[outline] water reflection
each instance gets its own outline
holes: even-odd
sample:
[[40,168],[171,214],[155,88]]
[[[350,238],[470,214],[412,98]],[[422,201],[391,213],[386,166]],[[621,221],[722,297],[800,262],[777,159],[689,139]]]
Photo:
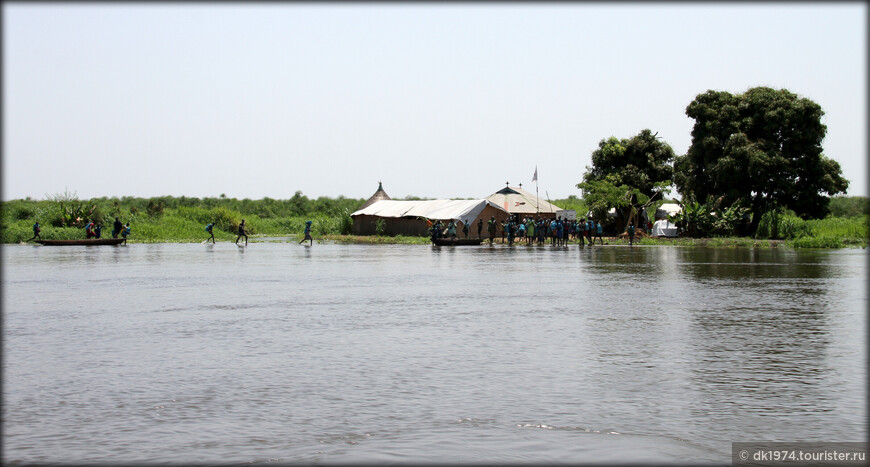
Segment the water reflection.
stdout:
[[[728,462],[731,442],[754,439],[851,441],[866,436],[864,388],[865,256],[851,252],[814,252],[638,246],[437,248],[417,245],[356,245],[253,243],[243,248],[224,241],[216,245],[174,244],[92,249],[13,247],[4,249],[4,457],[14,461],[157,459],[174,462],[213,459],[250,462],[267,457],[292,462],[301,460],[442,459],[445,446],[454,446],[457,462],[550,459],[573,463],[603,455],[602,445],[611,446],[613,462],[646,462],[653,450],[665,461]],[[52,458],[35,458],[35,446]]]

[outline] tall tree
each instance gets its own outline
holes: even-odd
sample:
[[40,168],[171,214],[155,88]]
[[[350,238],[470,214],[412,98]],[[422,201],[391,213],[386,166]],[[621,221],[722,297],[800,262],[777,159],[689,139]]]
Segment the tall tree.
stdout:
[[821,123],[823,112],[820,106],[811,100],[796,95],[787,90],[777,90],[766,87],[755,87],[740,95],[711,90],[697,96],[686,109],[686,114],[695,121],[692,133],[692,143],[686,155],[676,157],[674,181],[683,198],[703,202],[710,197],[722,198],[725,203],[744,202],[752,212],[751,233],[755,231],[763,213],[778,206],[787,208],[804,218],[824,217],[828,211],[829,196],[846,191],[849,181],[843,178],[839,164],[823,155],[821,145],[826,133],[826,126]]
[[675,154],[672,148],[661,140],[648,129],[644,129],[637,135],[629,139],[618,139],[614,137],[599,142],[599,147],[591,155],[592,167],[588,167],[584,177],[584,182],[602,181],[609,178],[615,185],[625,185],[635,188],[645,195],[652,197],[656,191],[656,185],[666,181],[669,182],[673,177],[673,169],[672,164],[675,158]]
[[[662,141],[650,129],[644,129],[639,134],[628,139],[618,139],[614,136],[599,142],[599,146],[591,155],[592,167],[588,167],[581,184],[576,185],[584,191],[584,198],[593,205],[603,208],[602,203],[609,203],[609,207],[616,207],[620,224],[617,228],[624,230],[632,209],[636,209],[642,204],[670,185],[674,174],[672,164],[676,156],[671,146]],[[613,204],[614,195],[623,201]]]

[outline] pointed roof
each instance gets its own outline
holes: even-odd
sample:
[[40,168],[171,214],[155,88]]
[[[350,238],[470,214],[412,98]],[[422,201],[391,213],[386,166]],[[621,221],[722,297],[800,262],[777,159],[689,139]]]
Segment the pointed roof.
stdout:
[[364,209],[378,201],[385,200],[392,200],[383,189],[382,182],[379,181],[379,186],[377,190],[359,209],[360,210]]
[[503,208],[512,214],[518,213],[522,214],[551,213],[561,210],[561,208],[539,198],[533,194],[519,187],[513,187],[507,186],[500,190],[486,198],[486,199]]

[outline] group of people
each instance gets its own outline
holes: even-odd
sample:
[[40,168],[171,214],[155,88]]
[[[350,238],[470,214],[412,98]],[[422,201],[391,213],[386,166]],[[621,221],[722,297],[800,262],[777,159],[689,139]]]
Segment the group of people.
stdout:
[[[535,219],[528,217],[521,219],[510,217],[503,222],[497,221],[493,215],[487,223],[487,231],[491,245],[499,232],[502,243],[506,242],[511,246],[515,241],[524,242],[528,244],[545,244],[548,240],[552,245],[563,246],[572,240],[578,241],[582,247],[587,242],[594,246],[596,239],[603,246],[603,228],[601,223],[590,218],[577,220],[563,219],[559,217],[552,219]],[[430,234],[433,241],[439,238],[458,238],[457,230],[461,229],[464,236],[468,238],[471,225],[467,220],[450,220],[444,225],[440,220],[433,222],[429,221],[430,227]],[[635,228],[632,222],[627,231],[630,244],[634,244]],[[484,221],[481,217],[477,224],[477,237],[482,238]]]
[[[243,236],[245,239],[245,246],[248,242],[248,237],[244,219],[242,219],[238,227],[238,235],[235,241],[237,245],[239,241]],[[304,238],[299,242],[300,244],[306,241],[310,241],[313,246],[313,239],[310,233],[311,231],[312,221],[305,221]],[[216,222],[212,222],[205,227],[205,231],[210,234],[210,238],[204,241],[206,242],[210,239],[214,245],[216,243],[213,230]]]
[[[84,227],[86,239],[100,239],[102,234],[102,223],[98,224],[89,219]],[[112,233],[112,238],[117,238],[120,234],[126,242],[126,238],[131,232],[130,223],[122,224],[117,216],[115,218]],[[32,228],[34,235],[28,241],[38,239],[42,240],[41,233],[41,227],[38,221],[36,221]]]

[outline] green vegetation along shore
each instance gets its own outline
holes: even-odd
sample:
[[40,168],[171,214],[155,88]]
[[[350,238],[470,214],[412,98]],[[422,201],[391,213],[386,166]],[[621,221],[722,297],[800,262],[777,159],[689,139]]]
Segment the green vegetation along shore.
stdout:
[[[83,201],[68,193],[43,200],[15,200],[2,202],[2,243],[22,243],[33,236],[32,225],[38,221],[42,228],[41,237],[47,239],[84,239],[83,225],[89,218],[104,225],[103,236],[108,237],[115,217],[131,225],[130,243],[203,242],[208,236],[204,226],[214,221],[216,241],[235,241],[238,223],[244,218],[252,242],[268,237],[284,237],[301,238],[307,220],[313,221],[312,234],[315,240],[347,243],[382,244],[386,243],[429,244],[427,237],[353,236],[351,214],[366,200],[340,197],[309,199],[298,192],[288,200],[267,199],[255,200],[220,197],[216,198],[165,197],[149,198],[97,198]],[[640,244],[770,247],[823,248],[866,247],[868,243],[867,197],[834,197],[831,201],[831,213],[827,218],[805,220],[787,211],[773,213],[764,218],[755,237],[739,237],[728,235],[712,238],[679,238],[675,239],[643,238]],[[583,213],[588,209],[583,199],[570,197],[553,202],[563,208]],[[609,244],[628,243],[622,238],[610,237]]]

